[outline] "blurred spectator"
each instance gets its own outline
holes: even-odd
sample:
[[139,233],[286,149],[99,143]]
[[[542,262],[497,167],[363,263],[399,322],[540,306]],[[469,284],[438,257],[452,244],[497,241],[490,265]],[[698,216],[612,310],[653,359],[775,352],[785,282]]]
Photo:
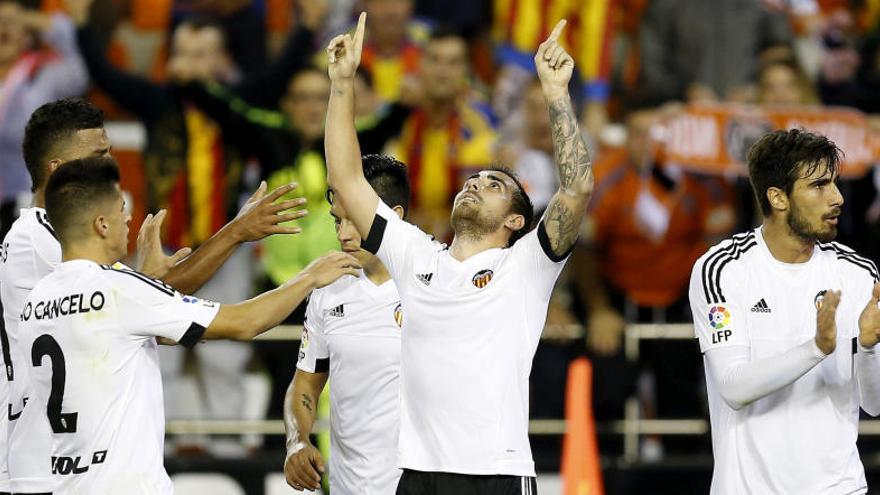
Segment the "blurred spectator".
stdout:
[[362,0],[368,16],[366,40],[363,48],[361,65],[370,74],[377,94],[387,102],[398,101],[402,92],[408,91],[406,87],[416,84],[416,77],[423,46],[429,35],[428,25],[413,19],[413,0]]
[[812,82],[808,78],[801,67],[791,59],[783,59],[769,61],[761,65],[758,75],[758,89],[757,100],[759,104],[771,106],[815,105],[819,103],[816,90]]
[[519,104],[524,92],[535,72],[533,57],[539,45],[560,19],[567,18],[568,26],[563,37],[563,43],[575,59],[575,66],[581,81],[585,107],[583,113],[586,128],[595,136],[607,121],[605,106],[610,94],[611,52],[613,33],[613,17],[621,13],[614,9],[614,2],[609,0],[583,0],[577,3],[565,0],[494,0],[493,37],[497,44],[497,55],[500,65],[493,98],[493,108],[503,121]]
[[710,2],[699,0],[655,0],[649,4],[642,23],[640,38],[641,60],[641,83],[638,98],[643,104],[654,105],[673,100],[700,102],[724,99],[740,90],[742,86],[752,82],[756,74],[760,56],[771,51],[788,51],[792,36],[789,22],[783,15],[769,10],[757,0],[717,0]]
[[534,78],[526,91],[525,97],[521,105],[524,123],[522,135],[507,146],[504,152],[507,158],[503,161],[513,163],[515,171],[533,203],[537,217],[543,212],[558,187],[558,173],[554,158],[552,135],[549,115],[539,81]]
[[[237,210],[241,187],[242,164],[238,150],[225,144],[217,126],[183,98],[180,92],[180,85],[196,79],[234,83],[236,70],[225,48],[224,32],[212,21],[192,20],[179,24],[172,35],[172,49],[167,64],[170,83],[156,84],[119,70],[109,64],[95,38],[96,34],[88,23],[90,0],[70,0],[80,26],[78,33],[79,44],[93,80],[117,102],[142,120],[147,128],[148,142],[144,155],[147,178],[150,186],[150,209],[169,208],[169,220],[167,242],[173,247],[203,242]],[[234,86],[234,91],[244,99],[260,101],[267,99],[276,102],[285,89],[286,82],[301,63],[299,53],[310,50],[313,34],[308,27],[302,27],[291,36],[282,58],[266,69],[253,72]]]
[[639,320],[640,309],[649,309],[650,317],[674,321],[687,316],[687,311],[677,314],[676,309],[688,310],[686,306],[674,307],[685,296],[689,274],[689,267],[708,247],[710,242],[728,233],[733,226],[735,216],[729,188],[721,180],[696,176],[668,167],[659,167],[655,161],[655,147],[651,133],[652,126],[658,123],[658,115],[652,111],[639,111],[630,115],[627,124],[628,135],[626,154],[601,158],[596,165],[596,185],[591,204],[595,225],[596,254],[602,261],[599,265],[605,291],[591,291],[592,307],[598,315],[602,310],[616,311],[630,321]]
[[[48,16],[26,8],[18,0],[0,0],[0,240],[4,237],[18,213],[18,208],[29,206],[30,179],[22,157],[21,148],[25,125],[32,112],[41,105],[55,99],[83,94],[87,86],[88,74],[78,51],[73,23],[67,16],[60,14]],[[48,46],[48,50],[42,47],[43,42]]]
[[392,153],[409,167],[413,193],[411,221],[442,239],[448,231],[451,199],[463,181],[462,177],[477,169],[491,164],[496,137],[487,105],[474,99],[469,95],[468,74],[468,47],[464,38],[452,30],[440,28],[433,32],[425,48],[420,67],[421,96],[418,105],[406,121],[400,138],[392,147]]
[[226,38],[226,48],[238,67],[245,72],[259,69],[265,65],[267,52],[266,39],[266,0],[173,0],[171,29],[173,32],[178,24],[196,16],[216,19],[222,28]]
[[[587,343],[596,368],[597,414],[621,416],[627,391],[633,390],[632,374],[621,353],[622,335],[625,323],[672,323],[689,321],[687,290],[691,265],[715,240],[728,233],[735,223],[731,189],[720,179],[694,176],[656,164],[652,126],[658,123],[658,113],[641,110],[630,115],[627,121],[627,147],[624,153],[604,155],[595,165],[596,183],[590,208],[594,219],[593,249],[579,251],[572,261],[578,275],[575,279],[587,313]],[[642,364],[656,379],[656,394],[642,392],[643,414],[662,418],[700,416],[703,408],[693,397],[699,385],[700,363],[692,348],[657,340],[643,345]]]
[[823,38],[825,47],[819,80],[819,91],[823,104],[850,106],[869,113],[880,113],[880,24],[868,34],[858,49],[846,34],[845,26],[837,26],[831,25]]
[[[326,71],[309,67],[298,72],[291,78],[287,91],[280,101],[281,112],[249,106],[231,91],[218,84],[192,84],[184,89],[185,94],[219,124],[228,140],[238,146],[244,155],[258,158],[262,179],[267,181],[270,189],[294,181],[300,186],[290,195],[307,198],[310,215],[296,222],[304,231],[297,236],[271,236],[264,241],[263,264],[272,284],[279,285],[288,280],[313,260],[327,251],[338,247],[334,226],[325,197],[327,189],[323,137],[330,86]],[[359,119],[362,153],[378,153],[386,140],[398,133],[410,110],[400,105],[391,105]],[[366,78],[361,74],[358,78],[358,99],[364,99],[362,111],[367,111],[376,99]]]
[[[270,188],[294,181],[300,185],[291,195],[306,198],[309,215],[295,223],[303,232],[295,236],[272,236],[263,241],[262,263],[270,286],[279,285],[291,278],[315,258],[339,247],[326,196],[327,187],[323,135],[330,88],[326,71],[308,67],[293,75],[281,103],[281,112],[252,107],[219,84],[192,84],[184,88],[186,95],[218,123],[229,140],[238,145],[244,154],[258,158],[262,178],[268,182]],[[358,125],[361,150],[364,154],[377,153],[390,137],[398,134],[405,118],[409,115],[410,109],[397,104],[376,109],[377,98],[372,92],[368,75],[360,72],[356,80],[357,104],[360,109]],[[294,370],[295,361],[289,358],[297,349],[274,343],[258,346],[258,351],[273,380],[270,407],[272,416],[279,416],[282,409],[285,387]],[[302,323],[303,316],[302,307],[289,317],[293,322]]]
[[[168,208],[166,243],[171,246],[196,245],[204,241],[236,214],[246,186],[242,180],[244,166],[241,151],[223,136],[217,124],[184,97],[182,86],[194,80],[230,83],[239,97],[257,101],[278,101],[290,77],[302,64],[302,54],[312,50],[312,29],[303,26],[292,34],[281,59],[260,71],[252,71],[237,84],[237,70],[227,51],[225,36],[221,26],[209,20],[193,19],[181,22],[172,33],[172,43],[167,68],[169,83],[158,84],[115,68],[106,59],[93,28],[89,23],[91,0],[67,0],[79,27],[77,34],[80,48],[94,82],[119,104],[142,120],[147,132],[147,146],[143,153],[149,193],[149,210]],[[217,342],[195,348],[207,413],[191,415],[216,419],[241,418],[244,410],[244,369],[251,357],[252,349],[250,343]],[[252,267],[249,248],[238,249],[215,276],[197,295],[220,302],[235,302],[251,296]],[[186,405],[192,394],[182,389],[183,351],[175,346],[162,349],[162,371],[166,389],[168,417],[186,417]],[[215,453],[237,455],[244,453],[239,442],[216,439],[210,444]]]

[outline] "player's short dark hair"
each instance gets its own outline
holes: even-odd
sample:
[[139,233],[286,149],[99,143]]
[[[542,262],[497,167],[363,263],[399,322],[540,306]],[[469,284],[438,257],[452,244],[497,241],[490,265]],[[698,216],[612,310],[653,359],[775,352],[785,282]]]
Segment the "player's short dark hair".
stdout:
[[26,126],[23,143],[23,155],[26,166],[31,177],[33,192],[45,182],[48,171],[48,156],[58,142],[68,139],[79,130],[102,128],[104,124],[104,117],[102,111],[87,101],[76,98],[65,98],[47,103],[36,109],[31,116]]
[[834,143],[824,136],[799,129],[773,131],[765,135],[752,146],[748,154],[748,164],[750,181],[756,198],[765,217],[771,215],[772,208],[765,192],[772,187],[779,188],[790,195],[797,179],[808,176],[816,172],[819,167],[825,167],[827,171],[836,174],[839,168],[842,152]]
[[200,31],[206,29],[215,29],[221,34],[221,46],[227,53],[231,51],[229,36],[226,27],[221,20],[214,16],[203,14],[194,14],[182,18],[173,28],[169,33],[169,36],[173,36],[174,32],[178,29],[184,26],[188,27],[195,31]]
[[402,206],[405,216],[408,211],[411,191],[406,165],[391,156],[379,154],[369,154],[362,157],[363,169],[365,177],[382,201],[390,207]]
[[[407,169],[403,163],[388,155],[374,154],[369,154],[362,157],[363,170],[364,176],[381,200],[390,207],[399,206],[403,208],[405,217],[408,211],[411,191]],[[328,203],[332,204],[334,196],[332,190],[328,189],[327,194]]]
[[525,235],[531,230],[534,219],[534,207],[530,199],[518,177],[512,169],[500,165],[496,165],[484,170],[500,172],[510,177],[516,185],[511,202],[511,212],[524,216],[524,227],[512,233],[507,246],[512,246],[516,241]]
[[120,171],[116,161],[109,157],[89,157],[68,162],[58,168],[49,178],[45,194],[46,211],[48,219],[60,241],[63,242],[71,237],[71,228],[82,221],[82,216],[89,214],[96,203],[112,197],[116,194],[116,185],[120,180]]

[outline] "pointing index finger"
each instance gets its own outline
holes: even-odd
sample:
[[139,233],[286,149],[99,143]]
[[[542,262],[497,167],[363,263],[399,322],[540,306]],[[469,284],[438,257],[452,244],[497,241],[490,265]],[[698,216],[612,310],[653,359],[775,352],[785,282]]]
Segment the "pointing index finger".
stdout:
[[563,19],[558,22],[549,36],[548,41],[557,41],[567,23],[567,19]]
[[358,22],[354,35],[354,39],[353,39],[355,47],[361,47],[363,41],[365,29],[366,16],[366,12],[361,12],[359,17]]

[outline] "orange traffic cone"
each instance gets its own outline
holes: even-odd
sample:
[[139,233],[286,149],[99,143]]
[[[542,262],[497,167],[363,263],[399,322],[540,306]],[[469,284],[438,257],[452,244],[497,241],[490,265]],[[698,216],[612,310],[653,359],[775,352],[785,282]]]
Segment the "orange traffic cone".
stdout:
[[566,421],[566,432],[564,436],[561,464],[561,475],[563,479],[563,495],[604,495],[604,490],[592,408],[592,367],[590,361],[584,356],[573,361],[570,365],[567,379],[565,417]]

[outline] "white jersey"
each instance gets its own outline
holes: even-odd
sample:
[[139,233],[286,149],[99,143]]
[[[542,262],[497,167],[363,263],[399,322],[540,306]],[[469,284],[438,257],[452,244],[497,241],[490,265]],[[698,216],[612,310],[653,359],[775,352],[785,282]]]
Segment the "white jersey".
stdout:
[[181,295],[165,284],[134,271],[103,266],[84,260],[72,260],[61,264],[31,290],[21,314],[20,343],[30,357],[32,394],[42,405],[52,431],[51,467],[56,483],[55,493],[61,495],[107,494],[116,493],[152,495],[173,493],[171,482],[163,467],[164,421],[163,398],[156,337],[168,338],[186,346],[194,346],[218,312],[219,304]]
[[[47,219],[45,209],[34,207],[20,210],[20,216],[12,225],[3,242],[0,269],[0,299],[2,299],[5,334],[1,336],[7,380],[0,380],[2,384],[2,431],[0,437],[0,465],[6,468],[8,452],[13,454],[8,457],[9,476],[13,484],[5,489],[17,492],[44,492],[53,490],[49,459],[51,444],[49,425],[42,411],[45,407],[30,402],[28,352],[22,347],[19,331],[20,315],[27,297],[38,281],[51,272],[61,261],[61,247]],[[33,407],[24,408],[26,401]]]
[[362,247],[376,253],[389,270],[398,289],[407,315],[401,354],[401,397],[400,466],[412,470],[482,475],[535,476],[528,436],[529,376],[533,359],[545,322],[551,291],[567,257],[553,257],[543,223],[508,248],[489,249],[461,262],[451,257],[446,247],[399,217],[381,201],[369,235]]
[[866,492],[866,480],[856,445],[858,431],[859,395],[854,373],[854,359],[859,315],[870,298],[873,284],[879,278],[874,264],[839,243],[817,244],[809,262],[794,264],[783,263],[774,258],[764,242],[762,231],[758,229],[738,235],[713,247],[695,263],[692,274],[689,293],[697,336],[702,352],[729,346],[747,346],[753,361],[779,355],[815,338],[817,309],[826,290],[842,290],[842,297],[836,315],[838,337],[836,351],[791,384],[738,410],[731,408],[723,399],[708,366],[706,374],[715,464],[711,494],[850,494]]
[[391,280],[378,287],[364,276],[358,278],[348,276],[310,294],[297,366],[300,370],[311,373],[329,371],[331,451],[329,460],[330,490],[333,494],[390,495],[395,493],[401,471],[396,468],[399,425],[399,387],[401,326],[403,315],[397,289]]

